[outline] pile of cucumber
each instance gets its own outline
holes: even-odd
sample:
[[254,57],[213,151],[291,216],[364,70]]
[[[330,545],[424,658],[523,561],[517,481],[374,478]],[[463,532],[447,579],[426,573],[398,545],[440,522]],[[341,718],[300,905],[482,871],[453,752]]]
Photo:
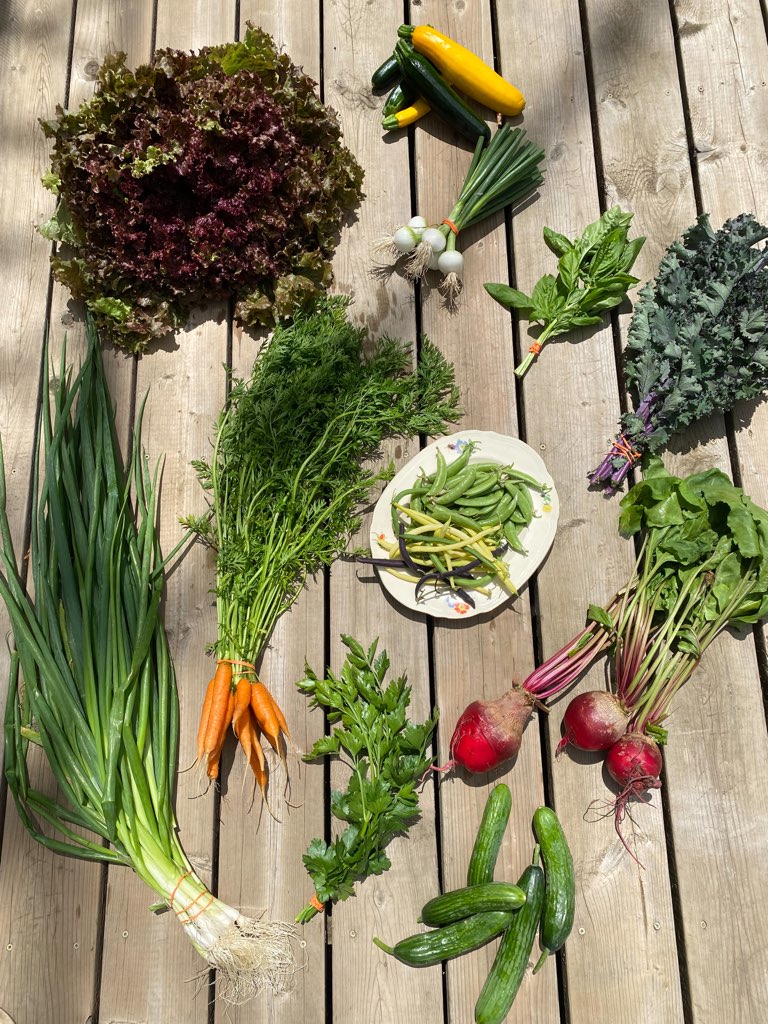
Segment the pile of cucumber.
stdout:
[[[533,970],[537,973],[549,953],[561,949],[573,926],[575,899],[575,883],[572,857],[560,824],[553,810],[542,806],[534,813],[533,826],[537,841],[532,860],[516,884],[493,881],[494,869],[511,809],[511,792],[505,784],[498,784],[489,795],[470,861],[466,887],[446,893],[429,901],[422,910],[420,920],[434,929],[407,937],[391,947],[374,937],[375,944],[405,964],[415,967],[431,966],[472,951],[501,935],[501,941],[493,964],[476,1003],[475,1024],[500,1024],[508,1014],[520,986],[530,959],[536,935],[539,930],[542,953]],[[540,852],[543,869],[538,862]]]

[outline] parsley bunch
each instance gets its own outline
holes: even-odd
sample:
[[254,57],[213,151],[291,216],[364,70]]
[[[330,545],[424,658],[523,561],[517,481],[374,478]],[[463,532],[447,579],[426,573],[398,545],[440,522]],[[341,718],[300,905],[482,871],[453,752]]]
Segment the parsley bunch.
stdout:
[[737,401],[758,396],[768,387],[768,282],[766,251],[754,247],[768,236],[768,230],[750,214],[740,214],[715,233],[706,214],[666,251],[655,281],[641,290],[629,330],[625,361],[627,382],[635,401],[635,410],[622,416],[620,432],[602,463],[590,475],[590,482],[614,490],[622,483],[632,464],[643,455],[658,451],[673,435],[704,416],[729,410]]
[[372,874],[381,874],[391,866],[383,849],[395,835],[405,833],[419,816],[417,782],[433,762],[427,753],[437,721],[437,713],[419,726],[406,719],[411,690],[404,675],[383,686],[390,663],[386,651],[376,656],[377,640],[367,649],[347,635],[341,637],[349,651],[339,677],[330,672],[322,680],[307,666],[305,679],[297,685],[302,692],[311,697],[310,706],[326,708],[329,723],[336,726],[331,733],[317,741],[306,760],[334,754],[349,761],[351,773],[346,792],[333,791],[330,808],[337,819],[347,822],[346,828],[329,844],[315,837],[302,858],[315,886],[315,896],[295,919],[304,924],[318,912],[321,902],[343,900],[354,894],[354,883]]

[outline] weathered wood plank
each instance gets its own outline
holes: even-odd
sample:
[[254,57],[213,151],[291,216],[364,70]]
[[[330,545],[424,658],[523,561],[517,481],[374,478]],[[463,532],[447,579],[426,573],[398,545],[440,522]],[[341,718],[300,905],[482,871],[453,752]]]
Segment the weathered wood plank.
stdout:
[[[51,2],[32,6],[24,3],[7,4],[0,18],[0,117],[4,142],[0,159],[0,293],[6,318],[6,330],[0,352],[0,431],[3,439],[8,495],[8,510],[14,542],[20,555],[27,506],[48,283],[49,245],[33,229],[53,212],[54,198],[40,186],[40,177],[48,167],[48,148],[36,119],[53,116],[55,105],[64,101],[71,14],[71,3]],[[97,954],[97,914],[100,867],[59,858],[34,842],[25,832],[10,797],[7,804],[0,873],[0,1005],[18,1021],[43,1019],[54,1004],[67,1019],[86,1019],[94,1004],[94,959]],[[0,652],[0,691],[4,696],[8,670],[6,644]],[[39,785],[47,790],[50,776],[41,763]],[[5,636],[9,627],[4,607],[0,612],[0,630]]]
[[[408,159],[405,148],[384,146],[379,125],[382,99],[371,95],[370,74],[392,49],[403,11],[383,0],[365,5],[333,0],[324,4],[324,81],[326,101],[340,112],[345,142],[366,170],[365,199],[354,224],[344,235],[335,261],[336,289],[354,297],[350,317],[369,328],[372,338],[384,334],[414,339],[414,306],[410,291],[398,277],[385,285],[372,276],[371,243],[411,216]],[[429,786],[421,797],[422,818],[406,838],[393,841],[388,851],[393,866],[384,874],[361,885],[356,897],[334,907],[332,918],[332,946],[333,1018],[336,1024],[351,1024],[358,1021],[387,1024],[405,1014],[425,1024],[444,1020],[439,971],[414,972],[375,949],[370,941],[374,935],[394,941],[416,930],[415,920],[423,903],[437,890],[434,805]],[[389,650],[394,675],[407,671],[413,690],[410,715],[419,722],[429,714],[428,665],[424,618],[403,615],[386,600],[377,581],[351,563],[336,563],[331,572],[330,629],[333,667],[339,668],[344,652],[337,638],[344,631],[367,643],[379,635],[381,648]],[[418,450],[417,438],[407,444],[390,445],[386,451],[399,461]],[[367,521],[359,539],[367,544]],[[335,771],[331,784],[340,785],[340,774]]]
[[[571,1022],[679,1020],[682,1014],[673,920],[661,813],[647,811],[642,823],[651,841],[640,844],[644,873],[623,852],[609,819],[591,824],[582,818],[591,801],[609,799],[599,761],[566,757],[550,765],[553,802],[573,849],[577,881],[576,921],[564,958],[568,1008]],[[617,536],[616,508],[587,489],[585,474],[599,459],[618,412],[617,390],[610,328],[604,328],[587,337],[577,335],[549,344],[522,382],[525,438],[546,460],[561,495],[560,528],[552,551],[537,579],[541,654],[548,658],[582,628],[588,603],[606,601],[628,577],[633,550]],[[566,0],[552,5],[497,3],[502,73],[520,86],[529,100],[524,116],[527,130],[546,149],[546,178],[539,201],[515,215],[513,222],[514,256],[519,286],[528,293],[542,273],[554,271],[554,259],[542,241],[543,224],[573,237],[600,214],[579,6]],[[547,723],[550,758],[558,738],[567,697],[555,703]],[[598,666],[579,683],[580,691],[604,686],[603,667]],[[520,353],[527,349],[531,339],[524,320],[520,333]],[[649,965],[649,970],[627,971],[630,963]]]
[[[667,756],[673,831],[680,884],[686,954],[694,969],[689,968],[693,1021],[707,1021],[726,1014],[740,1024],[759,1018],[768,995],[768,905],[756,851],[768,849],[768,814],[763,793],[764,781],[754,767],[768,763],[768,749],[763,702],[751,639],[724,637],[717,647],[715,665],[707,658],[707,676],[693,679],[695,690],[680,701],[672,723],[673,735]],[[765,73],[768,55],[762,11],[758,2],[714,3],[690,0],[675,4],[701,202],[717,229],[727,217],[751,211],[764,223],[768,215],[768,189],[763,172],[768,101]],[[768,503],[768,455],[764,441],[768,427],[767,406],[736,409],[736,456],[742,485],[764,508]],[[739,878],[740,914],[706,897],[735,876]]]
[[[423,290],[422,329],[454,363],[462,396],[462,426],[518,435],[512,338],[509,315],[483,291],[483,282],[507,280],[508,255],[503,213],[460,234],[457,247],[465,256],[464,286],[455,312],[450,312],[438,290],[440,274],[431,274]],[[459,714],[473,699],[498,697],[533,669],[533,645],[529,588],[491,617],[458,624],[434,621],[435,694],[440,711],[440,762],[448,760],[451,735]],[[512,790],[512,813],[495,878],[515,881],[530,861],[533,843],[531,821],[534,810],[544,802],[538,723],[533,719],[513,772],[477,778],[460,772],[439,787],[444,890],[465,884],[471,849],[490,789],[501,780]],[[415,129],[417,208],[431,223],[438,223],[451,211],[463,183],[474,147],[433,115]],[[458,5],[440,0],[427,0],[414,11],[413,21],[431,24],[493,64],[491,3]],[[474,1007],[499,945],[494,943],[472,954],[447,965],[449,1021],[473,1020]],[[511,1023],[534,1019],[553,1020],[559,1017],[556,971],[552,968],[535,979],[526,978],[507,1020]],[[493,113],[478,107],[495,129]]]
[[[162,546],[168,551],[179,538],[178,516],[203,511],[204,497],[189,462],[206,454],[211,426],[225,398],[225,380],[222,366],[227,360],[226,307],[222,305],[195,313],[187,328],[170,341],[143,356],[138,365],[137,395],[149,393],[144,422],[144,442],[151,462],[165,454],[160,511]],[[205,1022],[208,1018],[208,994],[204,964],[170,912],[152,918],[147,912],[147,895],[128,874],[109,873],[101,1009],[104,1019],[133,1018],[148,1022]],[[213,671],[204,646],[216,638],[216,619],[210,591],[215,576],[212,554],[195,545],[169,579],[165,607],[165,621],[179,688],[181,722],[179,763],[182,768],[189,766],[195,757],[195,738],[204,688]],[[189,49],[232,40],[235,28],[235,5],[231,2],[213,5],[160,0],[157,7],[156,46]],[[199,772],[189,771],[178,776],[176,804],[181,840],[195,869],[207,883],[211,880],[213,845],[213,790],[204,793]]]
[[[288,752],[289,793],[285,794],[285,772],[272,756],[269,798],[277,822],[262,808],[259,793],[253,794],[253,774],[239,751],[225,764],[219,848],[218,894],[222,899],[250,914],[263,909],[272,920],[292,921],[308,896],[307,877],[301,858],[311,836],[324,834],[324,780],[322,768],[302,763],[301,757],[323,732],[322,717],[307,715],[307,702],[294,685],[303,676],[305,659],[319,667],[324,661],[324,597],[322,580],[311,582],[292,609],[279,622],[259,668],[261,676],[285,713],[294,738]],[[303,930],[296,947],[298,970],[286,992],[266,993],[240,1008],[217,1001],[215,1018],[224,1024],[260,1020],[321,1024],[325,1019],[325,931],[322,920]],[[241,38],[248,20],[273,35],[276,43],[317,82],[320,78],[320,4],[306,4],[299,19],[295,12],[262,0],[252,0],[240,6]],[[237,372],[247,376],[262,339],[235,327],[232,362]]]

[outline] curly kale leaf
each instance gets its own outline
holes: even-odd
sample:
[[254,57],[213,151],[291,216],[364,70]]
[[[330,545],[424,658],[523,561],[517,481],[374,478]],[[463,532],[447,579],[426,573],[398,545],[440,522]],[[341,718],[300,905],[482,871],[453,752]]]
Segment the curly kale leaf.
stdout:
[[591,482],[615,487],[624,479],[632,461],[641,455],[658,451],[673,435],[705,416],[730,409],[737,401],[757,397],[768,387],[768,258],[755,244],[768,238],[768,230],[750,214],[740,214],[714,232],[707,215],[702,215],[688,231],[666,251],[655,280],[640,291],[628,334],[625,362],[627,382],[635,400],[635,410],[622,417],[620,435],[605,460],[590,476]]

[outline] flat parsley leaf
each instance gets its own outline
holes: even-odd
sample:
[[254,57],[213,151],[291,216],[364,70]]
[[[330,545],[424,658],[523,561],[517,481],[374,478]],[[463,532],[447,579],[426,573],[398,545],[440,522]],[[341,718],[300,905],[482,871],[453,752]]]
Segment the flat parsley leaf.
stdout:
[[[427,752],[437,723],[436,713],[420,726],[407,719],[411,691],[404,675],[383,685],[390,665],[385,651],[377,656],[377,640],[366,651],[354,638],[343,636],[348,653],[339,677],[330,672],[322,680],[307,665],[305,678],[296,685],[309,697],[311,707],[323,707],[333,728],[330,735],[316,742],[306,760],[337,752],[352,769],[346,791],[333,791],[330,806],[334,817],[347,823],[345,829],[329,844],[313,838],[303,858],[320,902],[343,900],[354,894],[354,883],[368,876],[383,873],[391,864],[383,850],[395,835],[406,833],[419,816],[417,783],[433,761]],[[303,909],[296,920],[306,922],[317,911],[313,902]]]

